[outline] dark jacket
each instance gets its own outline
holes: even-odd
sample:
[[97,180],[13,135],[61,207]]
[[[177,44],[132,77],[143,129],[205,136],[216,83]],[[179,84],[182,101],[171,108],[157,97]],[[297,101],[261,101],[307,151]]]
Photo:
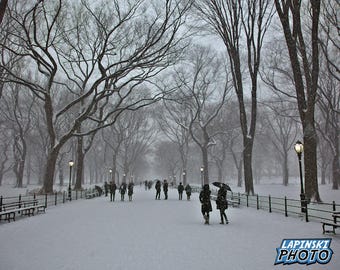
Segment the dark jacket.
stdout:
[[164,192],[168,192],[168,183],[165,181],[163,184],[163,190]]
[[159,181],[157,181],[155,187],[156,191],[160,192],[161,188],[161,182]]
[[128,196],[131,196],[133,193],[133,185],[134,187],[133,183],[129,183],[128,188]]
[[126,187],[127,187],[125,183],[121,184],[120,188],[120,192],[121,194],[125,194],[126,192]]
[[178,192],[181,193],[183,192],[184,188],[185,187],[181,184],[179,184],[177,190],[178,188]]
[[186,193],[189,195],[191,195],[192,189],[190,185],[188,183],[185,188]]
[[227,199],[226,197],[227,193],[225,188],[220,188],[217,195],[216,202],[217,209],[219,209],[223,211],[228,208]]
[[117,189],[117,185],[115,183],[111,183],[109,187],[110,187],[110,191],[111,193],[115,193],[116,189]]
[[203,190],[200,192],[199,199],[202,205],[201,206],[201,211],[204,212],[211,212],[212,210],[211,200],[210,198],[211,192],[209,188],[209,185],[204,185]]

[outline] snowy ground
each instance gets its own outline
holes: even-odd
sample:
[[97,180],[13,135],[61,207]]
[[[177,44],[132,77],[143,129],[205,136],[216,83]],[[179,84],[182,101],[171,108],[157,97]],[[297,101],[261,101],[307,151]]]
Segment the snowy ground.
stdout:
[[[176,190],[169,190],[169,200],[154,201],[154,190],[148,191],[136,187],[133,202],[117,201],[111,204],[107,196],[89,200],[80,200],[55,207],[49,207],[45,214],[22,218],[10,223],[2,221],[0,225],[0,270],[107,270],[187,270],[226,269],[235,270],[250,269],[254,270],[289,269],[339,269],[340,261],[340,235],[322,235],[321,223],[313,222],[306,223],[300,219],[248,208],[230,208],[227,213],[231,224],[219,225],[218,212],[214,209],[211,218],[211,225],[203,225],[198,195],[194,194],[191,201],[178,201]],[[275,266],[276,249],[284,238],[323,238],[332,237],[331,247],[334,252],[331,262],[326,265],[297,265]]]

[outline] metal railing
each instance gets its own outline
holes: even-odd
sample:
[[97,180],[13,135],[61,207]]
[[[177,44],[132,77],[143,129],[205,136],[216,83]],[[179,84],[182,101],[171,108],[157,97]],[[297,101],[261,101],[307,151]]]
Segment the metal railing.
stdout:
[[[31,200],[33,199],[38,201],[38,204],[44,204],[46,208],[49,206],[55,206],[59,204],[63,204],[67,202],[69,202],[68,194],[68,191],[58,192],[51,194],[32,194],[22,195],[7,197],[0,196],[0,212],[2,208],[2,205],[9,203],[16,202],[21,202]],[[76,190],[71,192],[71,199],[74,200],[83,199],[85,198],[85,194],[88,190],[84,190],[78,191]]]
[[258,210],[265,210],[265,211],[284,214],[286,217],[290,216],[299,217],[303,217],[306,222],[313,221],[328,221],[335,222],[331,214],[336,211],[340,211],[340,204],[336,204],[334,200],[332,203],[316,202],[307,202],[301,203],[301,200],[291,199],[287,198],[286,196],[283,198],[268,196],[251,195],[229,192],[227,194],[228,199],[233,200],[237,200],[241,206],[256,208]]

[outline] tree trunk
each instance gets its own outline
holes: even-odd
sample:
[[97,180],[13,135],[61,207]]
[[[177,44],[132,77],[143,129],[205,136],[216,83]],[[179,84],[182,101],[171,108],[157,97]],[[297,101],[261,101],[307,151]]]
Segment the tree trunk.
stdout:
[[338,190],[339,188],[340,174],[339,157],[340,156],[334,156],[332,164],[332,189],[334,190]]
[[314,123],[310,123],[304,126],[304,162],[305,166],[304,170],[305,174],[305,193],[308,199],[314,198],[317,201],[321,201],[318,189],[317,168],[317,141],[316,132],[314,127]]
[[116,178],[117,168],[117,155],[115,152],[112,157],[112,179],[111,179],[113,183],[115,183],[117,184],[118,182],[116,183]]
[[289,180],[289,174],[288,161],[288,157],[287,152],[284,152],[282,168],[283,176],[283,184],[284,186],[288,186]]
[[327,166],[326,168],[323,164],[323,166],[321,166],[321,183],[322,185],[326,185],[326,176]]
[[202,154],[202,161],[204,170],[203,171],[203,185],[208,184],[209,184],[209,176],[208,159],[208,150],[206,146],[204,146],[201,148]]
[[64,174],[63,165],[63,161],[61,158],[58,163],[59,179],[59,185],[62,186],[64,185]]
[[252,164],[252,152],[253,146],[252,148],[253,142],[254,141],[250,138],[244,138],[244,143],[243,160],[244,170],[245,190],[246,194],[250,194],[253,195],[254,193],[253,179]]
[[51,150],[48,155],[47,158],[43,182],[44,183],[42,188],[41,191],[42,193],[46,193],[50,194],[53,193],[53,182],[54,178],[55,170],[56,165],[58,156],[60,149],[60,147],[56,147]]
[[240,158],[239,163],[237,167],[237,171],[238,179],[237,185],[238,187],[242,187],[242,171],[243,173],[242,166],[243,160],[241,159]]
[[[77,140],[77,148],[76,173],[75,190],[79,190],[82,188],[83,178],[84,160],[83,144],[83,137],[78,137]],[[80,133],[80,128],[79,131]]]

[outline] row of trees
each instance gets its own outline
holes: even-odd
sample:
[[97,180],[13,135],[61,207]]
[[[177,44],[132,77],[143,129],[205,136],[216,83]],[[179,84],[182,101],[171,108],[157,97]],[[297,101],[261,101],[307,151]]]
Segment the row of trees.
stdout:
[[[264,145],[273,145],[283,169],[283,183],[288,184],[288,154],[298,134],[302,133],[305,146],[304,164],[307,196],[319,200],[317,166],[324,175],[329,167],[329,155],[323,153],[331,153],[333,188],[337,189],[340,177],[339,160],[339,57],[339,38],[337,34],[337,1],[309,1],[228,0],[166,1],[102,1],[93,3],[83,0],[79,2],[60,0],[53,3],[39,1],[34,4],[13,1],[8,6],[1,24],[1,45],[2,51],[0,96],[1,108],[1,143],[0,178],[12,168],[17,180],[18,186],[22,185],[25,165],[28,179],[31,173],[40,176],[44,192],[52,192],[57,171],[62,185],[64,160],[72,156],[76,161],[75,188],[81,188],[85,173],[91,180],[106,177],[110,167],[114,181],[145,175],[150,162],[168,171],[164,174],[183,177],[183,182],[198,162],[204,168],[202,182],[209,183],[209,168],[216,168],[217,178],[221,180],[226,168],[234,167],[238,177],[238,184],[242,185],[242,168],[246,193],[254,193],[254,174],[258,175],[263,156],[259,154]],[[194,44],[198,33],[221,41],[217,52],[202,44]],[[198,150],[201,157],[199,161],[189,157]]]

